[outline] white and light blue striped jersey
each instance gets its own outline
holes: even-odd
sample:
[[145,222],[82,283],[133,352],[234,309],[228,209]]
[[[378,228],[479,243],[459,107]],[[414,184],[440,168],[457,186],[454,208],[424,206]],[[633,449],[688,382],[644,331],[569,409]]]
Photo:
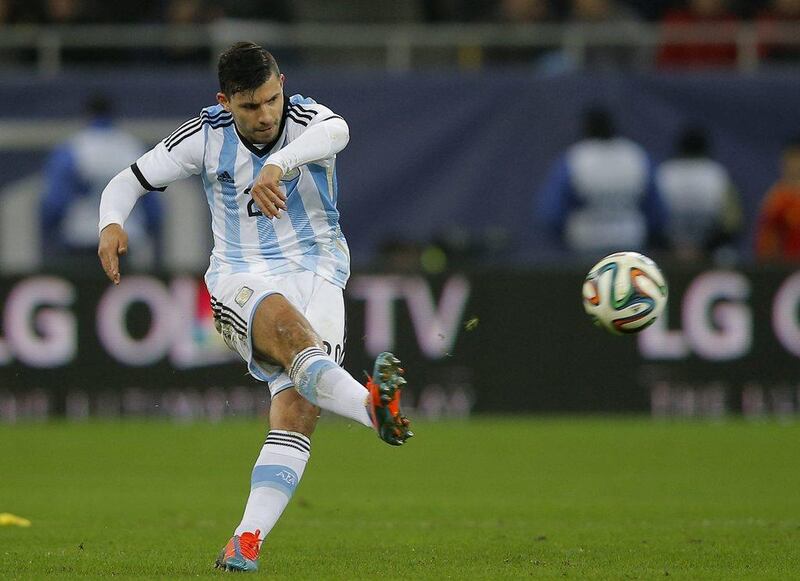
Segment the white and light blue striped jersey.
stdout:
[[733,185],[726,168],[716,161],[708,158],[676,158],[661,163],[656,174],[656,182],[669,212],[670,218],[668,231],[671,242],[676,247],[694,246],[701,249],[723,230],[724,220],[732,202]]
[[644,249],[649,237],[656,237],[661,234],[666,220],[666,212],[655,184],[652,164],[646,151],[638,144],[624,137],[615,137],[611,139],[584,139],[572,145],[555,165],[539,193],[537,212],[542,218],[561,238],[568,248],[578,252],[607,253],[619,248],[632,249]]
[[308,127],[337,116],[328,108],[300,95],[284,98],[284,108],[279,135],[273,147],[260,149],[238,133],[231,114],[218,105],[204,108],[199,116],[188,121],[130,166],[143,188],[161,190],[174,181],[193,175],[201,176],[211,214],[214,246],[205,280],[210,289],[219,277],[231,273],[254,273],[275,275],[308,270],[343,288],[349,276],[349,249],[339,226],[338,195],[335,156],[299,167],[286,173],[281,181],[287,196],[287,210],[278,218],[269,218],[262,215],[249,193],[255,179],[270,154],[277,152],[302,134]]

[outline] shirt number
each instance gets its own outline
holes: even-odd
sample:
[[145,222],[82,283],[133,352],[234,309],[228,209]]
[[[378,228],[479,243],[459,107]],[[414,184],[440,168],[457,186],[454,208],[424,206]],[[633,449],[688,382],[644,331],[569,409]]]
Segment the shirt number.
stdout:
[[[255,203],[254,199],[251,197],[247,205],[247,212],[249,217],[263,216],[263,214],[258,208]],[[251,191],[251,187],[248,187],[244,192],[245,195],[249,196]]]

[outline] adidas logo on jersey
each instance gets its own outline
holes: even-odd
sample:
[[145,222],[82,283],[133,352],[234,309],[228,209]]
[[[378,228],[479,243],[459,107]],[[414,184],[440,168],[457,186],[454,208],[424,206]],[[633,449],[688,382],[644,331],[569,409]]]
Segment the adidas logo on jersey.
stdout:
[[222,173],[217,175],[217,180],[221,182],[226,183],[233,184],[234,180],[231,176],[227,171],[223,171]]

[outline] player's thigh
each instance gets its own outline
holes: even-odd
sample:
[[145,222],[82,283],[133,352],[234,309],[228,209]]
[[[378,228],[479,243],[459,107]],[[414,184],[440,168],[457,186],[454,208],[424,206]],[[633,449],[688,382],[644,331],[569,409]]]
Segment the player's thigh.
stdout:
[[285,367],[289,366],[297,353],[311,346],[321,346],[321,340],[305,316],[283,295],[279,293],[273,293],[263,299],[257,307],[252,326],[252,343],[256,355],[268,361],[280,364]]
[[254,347],[253,343],[255,328],[260,326],[255,321],[259,306],[264,300],[274,295],[281,295],[298,309],[303,307],[302,296],[292,278],[284,277],[274,277],[245,273],[238,273],[221,277],[209,286],[211,297],[211,305],[217,329],[229,347],[240,354],[253,376],[262,381],[271,381],[277,377],[280,372],[280,366],[259,356]]

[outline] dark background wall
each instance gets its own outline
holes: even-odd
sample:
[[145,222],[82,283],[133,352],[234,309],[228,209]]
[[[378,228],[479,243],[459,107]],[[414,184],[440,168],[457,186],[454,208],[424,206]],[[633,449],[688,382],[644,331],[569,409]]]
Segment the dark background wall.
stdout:
[[[523,71],[473,73],[438,72],[398,74],[368,72],[294,72],[288,69],[286,92],[312,96],[344,116],[350,124],[352,139],[339,161],[342,220],[357,265],[371,261],[378,243],[390,234],[423,241],[447,228],[460,226],[476,232],[496,226],[511,235],[507,250],[491,257],[491,262],[528,263],[552,259],[552,245],[536,224],[532,201],[552,162],[579,135],[579,112],[589,104],[603,103],[612,109],[622,133],[644,144],[657,162],[670,154],[676,133],[688,122],[701,122],[710,129],[716,157],[728,167],[741,192],[751,233],[752,218],[764,193],[777,175],[780,146],[800,130],[800,111],[791,95],[800,95],[800,76],[776,73],[745,76],[717,72],[700,75],[622,74],[546,77]],[[46,78],[30,75],[3,75],[0,84],[0,121],[39,119],[58,121],[80,115],[85,97],[99,90],[112,96],[122,119],[185,119],[214,102],[215,80],[209,72],[109,72],[104,75],[72,73]],[[6,177],[39,171],[46,152],[39,148],[0,151],[0,172]],[[748,256],[750,239],[742,241],[742,251]]]

